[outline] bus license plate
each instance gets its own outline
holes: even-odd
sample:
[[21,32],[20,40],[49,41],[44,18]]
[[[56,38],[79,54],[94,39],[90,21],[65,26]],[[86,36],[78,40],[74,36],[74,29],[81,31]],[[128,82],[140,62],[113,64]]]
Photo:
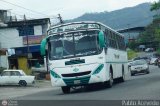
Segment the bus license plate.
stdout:
[[74,84],[80,84],[80,80],[74,80]]

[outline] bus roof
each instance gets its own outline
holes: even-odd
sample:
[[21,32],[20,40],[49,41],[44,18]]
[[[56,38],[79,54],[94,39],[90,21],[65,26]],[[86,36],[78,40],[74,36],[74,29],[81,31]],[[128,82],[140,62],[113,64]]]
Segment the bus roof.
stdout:
[[[88,23],[92,24],[96,23],[94,24],[99,24],[105,26],[106,27],[108,26],[106,26],[103,24],[99,22],[91,21],[81,21],[77,22],[71,22],[58,25],[51,26],[50,29],[59,27],[64,26],[65,26],[73,24],[88,24]],[[108,28],[109,28],[110,27],[108,27]]]
[[115,33],[119,34],[119,35],[123,37],[125,36],[121,34],[115,30],[104,24],[100,22],[92,21],[81,21],[77,22],[71,22],[58,25],[53,26],[49,26],[51,27],[47,30],[52,29],[64,26],[75,24],[98,24],[104,27],[105,27],[110,30],[114,32]]

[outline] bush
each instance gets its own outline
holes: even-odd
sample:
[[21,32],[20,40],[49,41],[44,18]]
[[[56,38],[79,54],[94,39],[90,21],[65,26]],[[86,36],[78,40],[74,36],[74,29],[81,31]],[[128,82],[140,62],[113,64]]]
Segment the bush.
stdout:
[[132,59],[136,57],[137,57],[137,52],[136,52],[132,50],[128,50],[127,52],[128,58],[128,60]]
[[128,47],[133,50],[137,49],[138,45],[138,43],[134,41],[132,41],[128,43]]
[[158,53],[156,54],[160,54],[160,48],[158,48],[156,52]]

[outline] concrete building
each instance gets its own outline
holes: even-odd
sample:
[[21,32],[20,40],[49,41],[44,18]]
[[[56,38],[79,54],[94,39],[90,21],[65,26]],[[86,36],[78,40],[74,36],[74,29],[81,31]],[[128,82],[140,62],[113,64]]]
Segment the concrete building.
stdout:
[[125,40],[126,44],[131,41],[135,41],[139,36],[139,34],[145,30],[145,26],[137,26],[139,27],[134,27],[122,29],[117,30],[118,32],[123,34],[125,36]]
[[[3,23],[8,25],[6,26],[0,27],[0,67],[5,67],[5,68],[9,67],[10,68],[14,68],[26,70],[27,70],[28,65],[30,67],[34,66],[38,63],[43,65],[44,64],[44,60],[42,56],[41,58],[40,51],[40,43],[42,39],[46,36],[47,30],[50,24],[50,19],[48,18],[45,18],[41,19],[35,19],[29,20],[13,21],[11,20],[7,22],[5,22]],[[8,56],[7,54],[8,52]]]

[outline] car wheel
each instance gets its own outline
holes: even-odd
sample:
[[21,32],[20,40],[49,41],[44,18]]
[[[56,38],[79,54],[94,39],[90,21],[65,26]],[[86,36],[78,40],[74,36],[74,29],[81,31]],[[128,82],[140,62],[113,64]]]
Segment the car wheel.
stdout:
[[61,88],[64,94],[70,93],[70,87],[66,86],[65,86],[61,87]]
[[151,72],[148,70],[146,70],[146,74],[149,74]]
[[19,85],[22,86],[27,86],[27,82],[25,80],[21,80],[20,82],[19,80]]

